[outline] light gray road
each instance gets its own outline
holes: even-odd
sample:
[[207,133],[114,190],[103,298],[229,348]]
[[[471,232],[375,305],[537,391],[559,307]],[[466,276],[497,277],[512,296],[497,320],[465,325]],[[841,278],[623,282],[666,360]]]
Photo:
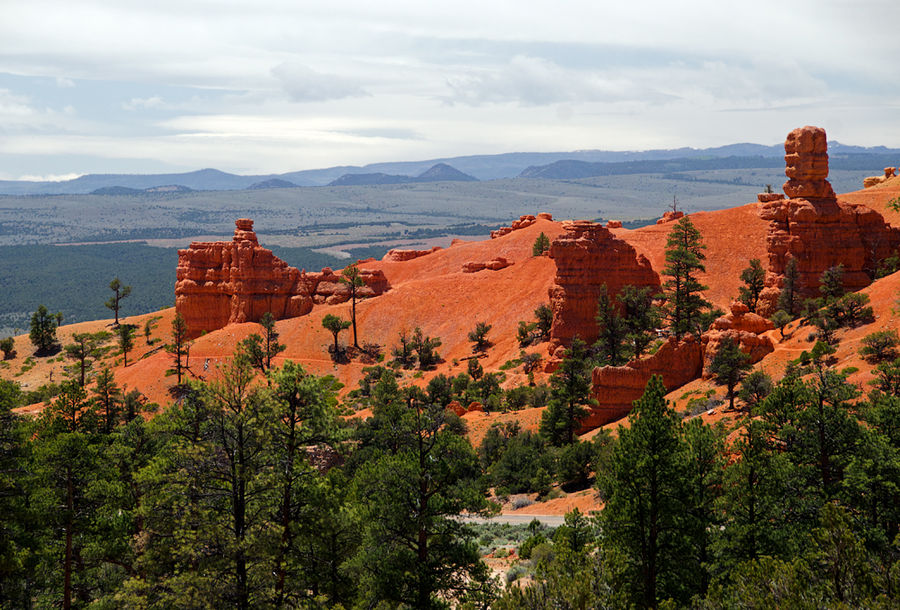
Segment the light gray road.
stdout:
[[558,527],[564,523],[564,516],[556,515],[505,514],[501,514],[494,517],[488,518],[466,516],[464,515],[459,517],[461,520],[475,524],[496,523],[507,523],[513,525],[527,525],[535,518],[547,527]]

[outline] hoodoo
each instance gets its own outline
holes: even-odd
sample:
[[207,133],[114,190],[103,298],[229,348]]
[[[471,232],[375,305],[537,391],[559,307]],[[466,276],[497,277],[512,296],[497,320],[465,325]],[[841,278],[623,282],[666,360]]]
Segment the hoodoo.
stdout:
[[555,281],[549,292],[553,316],[550,351],[555,357],[562,357],[561,353],[556,353],[559,348],[568,346],[576,335],[588,343],[596,341],[599,331],[596,320],[598,299],[601,288],[605,283],[610,298],[614,299],[623,287],[628,285],[660,287],[659,275],[652,269],[649,261],[625,241],[617,238],[600,224],[587,221],[573,221],[564,224],[565,233],[551,243],[549,254],[557,266]]
[[819,278],[824,270],[839,264],[843,264],[845,289],[856,291],[871,283],[879,261],[893,254],[900,244],[900,231],[887,224],[879,213],[865,206],[837,199],[827,178],[828,174],[827,141],[825,131],[817,127],[806,126],[792,131],[785,142],[786,181],[783,188],[787,199],[760,201],[758,210],[759,216],[770,223],[767,241],[769,271],[759,307],[760,313],[767,316],[774,312],[788,259],[796,259],[799,281],[798,291],[801,297],[818,297]]

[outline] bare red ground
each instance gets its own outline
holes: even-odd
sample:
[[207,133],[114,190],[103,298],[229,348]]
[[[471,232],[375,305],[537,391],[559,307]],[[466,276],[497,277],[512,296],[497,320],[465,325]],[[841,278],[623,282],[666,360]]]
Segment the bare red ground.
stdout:
[[[441,338],[443,344],[438,351],[445,360],[436,370],[417,377],[415,371],[405,372],[403,382],[422,384],[439,372],[454,375],[465,370],[465,361],[453,362],[472,354],[467,335],[479,320],[494,325],[488,337],[495,342],[481,363],[486,371],[493,371],[520,354],[515,335],[519,320],[533,320],[533,309],[548,301],[547,290],[553,282],[556,267],[551,259],[531,256],[532,243],[541,231],[552,239],[562,232],[561,223],[539,220],[533,225],[493,240],[462,242],[438,252],[405,262],[366,262],[362,267],[383,269],[392,289],[380,297],[358,303],[360,341],[380,344],[388,359],[401,329],[410,332],[419,325],[427,335]],[[725,210],[692,214],[691,219],[703,235],[707,258],[703,282],[710,286],[706,297],[723,308],[738,294],[739,276],[751,258],[765,259],[766,223],[757,217],[755,203]],[[333,365],[326,351],[332,336],[321,325],[322,317],[330,312],[349,319],[350,304],[316,307],[310,315],[278,322],[276,326],[287,349],[276,361],[276,365],[288,359],[301,363],[313,374],[335,374],[345,385],[345,392],[357,387],[364,364]],[[137,360],[149,351],[167,342],[174,309],[159,311],[163,317],[152,337],[163,339],[149,348],[140,333],[128,367],[115,368],[117,383],[142,390],[151,400],[164,405],[171,401],[168,391],[175,379],[165,373],[171,366],[171,356],[161,350]],[[852,379],[863,384],[871,378],[868,367],[854,355],[860,339],[877,327],[897,327],[897,317],[890,311],[897,294],[897,279],[885,278],[868,289],[879,320],[869,328],[846,331],[838,355],[842,366],[860,366]],[[261,328],[255,323],[232,325],[194,340],[191,350],[190,367],[193,374],[209,380],[216,375],[217,365],[232,355],[238,341]],[[665,241],[673,223],[632,230],[612,230],[649,258],[658,273],[664,266]],[[17,338],[18,355],[2,373],[33,388],[47,381],[51,370],[55,381],[61,379],[63,363],[39,359],[29,373],[14,377],[31,351],[27,336]],[[465,416],[473,443],[477,446],[492,422],[518,419],[526,430],[538,428],[541,410],[528,409],[508,414],[471,413]],[[757,365],[778,377],[785,363],[812,345],[806,341],[810,329],[801,329],[776,347],[776,351]],[[900,194],[900,177],[880,186],[840,196],[875,208],[893,222],[900,222],[900,214],[884,212],[886,202]],[[461,270],[465,262],[490,260],[501,255],[515,264],[502,270],[464,274]],[[682,408],[691,397],[712,387],[723,393],[713,382],[698,380],[668,395]],[[64,344],[73,333],[109,328],[109,320],[64,327],[59,333]],[[506,387],[525,383],[525,376],[519,367],[508,370]],[[140,326],[150,314],[127,319]],[[545,355],[546,343],[528,349]],[[353,340],[348,330],[340,337],[345,344]],[[722,416],[718,413],[703,418],[712,420]]]

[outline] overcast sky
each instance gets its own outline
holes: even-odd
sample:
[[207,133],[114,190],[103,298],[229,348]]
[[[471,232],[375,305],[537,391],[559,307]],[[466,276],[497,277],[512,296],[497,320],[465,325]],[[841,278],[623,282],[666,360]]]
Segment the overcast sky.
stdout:
[[738,142],[777,143],[794,127],[809,124],[825,127],[830,138],[846,144],[900,146],[900,38],[896,34],[900,5],[896,1],[720,0],[638,1],[428,0],[251,0],[0,0],[0,179],[61,177],[86,173],[184,171],[209,167],[237,173],[274,173],[338,165],[515,151],[614,150],[714,146]]

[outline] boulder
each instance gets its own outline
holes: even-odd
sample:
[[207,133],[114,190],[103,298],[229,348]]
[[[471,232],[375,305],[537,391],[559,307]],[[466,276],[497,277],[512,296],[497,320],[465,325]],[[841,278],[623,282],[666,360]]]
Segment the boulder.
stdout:
[[605,228],[609,229],[618,228],[622,228],[622,222],[618,220],[608,220]]
[[757,196],[759,202],[766,203],[785,199],[785,195],[781,193],[759,193]]
[[467,262],[462,265],[462,273],[473,273],[487,269],[495,271],[511,266],[513,263],[502,257],[497,257],[485,262]]
[[550,353],[561,358],[561,348],[567,347],[575,335],[591,344],[597,339],[598,329],[596,321],[597,303],[601,288],[605,284],[609,295],[613,300],[622,288],[627,285],[660,287],[660,279],[644,255],[638,255],[633,247],[623,240],[617,238],[600,224],[587,221],[571,221],[563,224],[564,233],[551,242],[549,256],[555,261],[557,269],[554,285],[548,290],[553,317],[551,330]]

